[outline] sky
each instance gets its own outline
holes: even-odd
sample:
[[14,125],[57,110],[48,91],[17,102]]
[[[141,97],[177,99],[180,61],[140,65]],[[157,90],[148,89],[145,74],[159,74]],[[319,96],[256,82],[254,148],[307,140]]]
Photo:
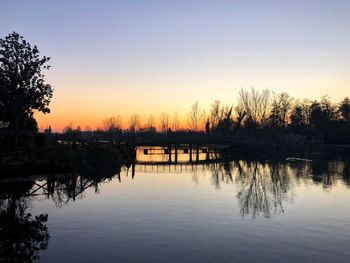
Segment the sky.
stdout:
[[118,115],[122,117],[123,125],[127,126],[131,114],[139,114],[143,123],[151,114],[157,119],[161,112],[177,112],[183,121],[192,104],[197,101],[202,109],[208,109],[214,100],[220,100],[225,104],[235,104],[239,89],[263,89],[268,88],[278,93],[284,91],[296,98],[318,99],[327,93],[334,102],[350,94],[350,0],[321,1],[317,0],[241,1],[145,1],[87,0],[33,1],[0,0],[0,39],[15,30],[31,43],[37,45],[42,55],[51,56],[51,69],[45,74],[47,83],[52,84],[54,91],[50,114],[44,115],[39,113],[35,115],[41,129],[51,126],[54,130],[60,130],[70,122],[83,127],[96,128],[104,118]]

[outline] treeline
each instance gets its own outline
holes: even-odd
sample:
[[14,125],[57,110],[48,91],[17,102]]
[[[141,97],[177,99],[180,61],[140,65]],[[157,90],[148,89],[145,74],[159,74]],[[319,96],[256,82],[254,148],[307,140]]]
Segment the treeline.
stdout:
[[245,129],[251,129],[284,130],[290,132],[312,136],[316,138],[337,142],[349,137],[350,121],[350,99],[347,97],[337,103],[333,103],[328,96],[324,96],[319,100],[312,101],[307,99],[301,100],[295,99],[285,92],[277,94],[266,90],[259,91],[253,88],[250,90],[240,90],[237,103],[235,107],[231,106],[230,107],[224,106],[218,101],[214,102],[211,107],[206,127],[207,132],[216,133],[214,132],[224,133],[230,130]]
[[[157,133],[156,132],[168,133],[171,132],[204,132],[211,135],[228,135],[233,132],[242,131],[246,132],[273,131],[283,132],[297,134],[307,136],[312,139],[329,143],[350,143],[350,98],[346,97],[337,103],[332,102],[328,96],[324,96],[319,100],[299,99],[295,99],[285,92],[279,93],[274,93],[267,89],[259,90],[253,88],[249,90],[241,89],[238,94],[237,103],[230,105],[225,105],[218,100],[214,101],[208,110],[201,109],[198,102],[194,103],[187,114],[187,120],[181,122],[177,112],[171,114],[162,112],[157,120],[151,115],[143,125],[138,114],[134,114],[130,117],[128,125],[122,125],[122,118],[118,116],[104,119],[97,130],[111,133],[122,132]],[[79,126],[74,130],[72,122],[64,128],[64,133],[80,132],[81,128]],[[92,131],[87,126],[86,131]],[[127,128],[122,131],[122,126]]]
[[218,103],[213,103],[210,115],[211,119],[210,126],[212,132],[224,132],[231,129],[253,129],[282,130],[288,132],[304,135],[330,143],[339,143],[343,142],[350,143],[350,99],[347,97],[337,103],[333,103],[328,96],[324,96],[319,100],[312,101],[307,99],[301,100],[295,99],[285,92],[276,94],[267,90],[258,91],[252,88],[251,90],[240,90],[236,107],[223,107]]

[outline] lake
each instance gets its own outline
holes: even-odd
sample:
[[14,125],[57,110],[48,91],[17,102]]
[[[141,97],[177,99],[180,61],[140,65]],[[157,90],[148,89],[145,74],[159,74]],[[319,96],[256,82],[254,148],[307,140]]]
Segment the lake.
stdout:
[[4,179],[0,180],[0,241],[0,262],[127,262],[341,262],[348,262],[350,255],[350,162],[348,157],[317,155],[310,160],[295,159],[283,160],[272,160],[265,158],[258,160],[237,159],[216,162],[214,158],[209,158],[206,149],[199,150],[197,160],[195,151],[192,163],[187,162],[186,150],[179,152],[178,163],[169,163],[167,153],[157,148],[148,150],[141,147],[137,150],[138,163],[133,167],[124,167],[115,173],[102,171],[86,176],[79,174],[25,177],[16,180]]

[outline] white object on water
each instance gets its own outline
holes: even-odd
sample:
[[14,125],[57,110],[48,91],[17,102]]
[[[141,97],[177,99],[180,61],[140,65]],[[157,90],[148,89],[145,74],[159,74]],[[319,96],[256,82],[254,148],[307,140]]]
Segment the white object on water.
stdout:
[[287,160],[285,161],[301,161],[308,162],[312,162],[312,160],[308,159],[294,157],[290,157],[285,159]]

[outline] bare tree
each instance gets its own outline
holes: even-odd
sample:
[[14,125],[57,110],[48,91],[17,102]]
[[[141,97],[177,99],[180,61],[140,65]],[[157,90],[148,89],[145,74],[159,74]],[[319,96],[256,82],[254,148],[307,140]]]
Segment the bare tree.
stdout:
[[104,131],[113,132],[113,131],[117,131],[121,128],[121,124],[122,120],[120,116],[115,116],[117,117],[108,117],[104,119],[102,123],[103,129]]
[[280,127],[287,127],[289,118],[292,107],[293,98],[289,96],[289,94],[285,92],[284,92],[277,95],[273,94],[273,99],[270,113],[269,122],[271,126]]
[[312,102],[310,100],[306,99],[305,98],[301,104],[303,120],[304,125],[310,125],[311,117],[311,108]]
[[272,102],[270,115],[269,118],[269,126],[274,128],[275,127],[280,127],[281,125],[281,115],[280,110],[281,112],[281,107],[280,102],[277,96],[273,93],[273,98]]
[[229,130],[233,127],[233,121],[232,116],[233,106],[224,106],[226,107],[222,107],[221,112],[222,112],[222,116],[220,116],[219,122],[217,126],[217,129],[222,132],[225,132]]
[[236,122],[236,127],[239,128],[241,127],[246,116],[246,113],[244,108],[242,104],[238,104],[235,108]]
[[206,122],[208,117],[206,113],[205,109],[204,109],[200,111],[200,116],[198,130],[204,130],[205,128]]
[[168,130],[169,126],[169,115],[168,113],[162,112],[160,116],[160,129],[162,132],[166,132]]
[[63,133],[69,133],[73,132],[74,128],[72,127],[74,126],[72,121],[70,121],[63,129]]
[[321,101],[320,103],[322,110],[326,115],[329,120],[334,121],[332,120],[337,120],[339,116],[339,112],[337,111],[337,107],[331,102],[329,96],[327,95],[325,95],[321,97]]
[[239,93],[238,104],[240,108],[242,108],[246,115],[246,124],[256,126],[265,126],[267,122],[268,112],[269,112],[270,92],[267,88],[259,92],[259,91],[253,88],[249,91],[241,89]]
[[173,114],[172,118],[171,125],[173,131],[178,131],[180,128],[180,123],[178,115],[178,113],[176,110]]
[[130,121],[130,127],[129,125],[130,131],[135,132],[140,128],[140,118],[138,114],[133,114],[132,116],[131,114]]
[[290,97],[288,93],[284,92],[279,95],[281,103],[281,119],[283,123],[283,126],[287,126],[288,124],[289,115],[292,108],[292,104],[294,99],[291,97]]
[[201,123],[205,114],[205,113],[200,111],[199,105],[198,102],[195,102],[191,107],[191,109],[189,113],[188,114],[188,118],[187,118],[189,129],[193,131],[198,131]]
[[153,116],[154,115],[150,115],[148,119],[147,118],[146,129],[151,130],[151,129],[155,129],[155,120]]
[[221,105],[221,101],[217,100],[215,100],[213,104],[211,105],[210,114],[209,112],[210,118],[209,116],[210,120],[211,128],[215,130],[224,116],[224,110],[222,106]]
[[241,186],[237,196],[241,208],[240,212],[243,217],[249,214],[254,218],[261,213],[266,217],[269,218],[274,214],[279,213],[283,213],[284,211],[283,203],[293,200],[292,197],[290,177],[288,173],[288,168],[286,165],[272,164],[268,166],[255,162],[250,163],[246,163],[239,172],[240,173],[236,180]]

